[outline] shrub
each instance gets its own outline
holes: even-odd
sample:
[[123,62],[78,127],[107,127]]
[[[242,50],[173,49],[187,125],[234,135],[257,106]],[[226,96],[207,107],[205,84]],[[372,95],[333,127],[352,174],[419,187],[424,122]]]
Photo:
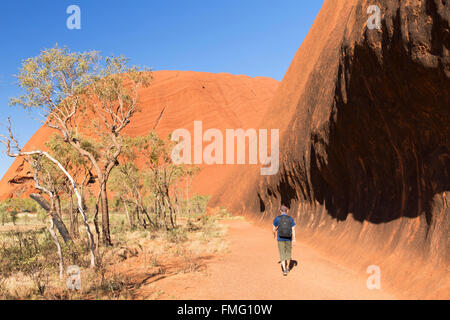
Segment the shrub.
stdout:
[[18,272],[23,272],[24,274],[31,275],[38,272],[42,266],[48,267],[52,265],[58,266],[55,246],[47,232],[42,233],[42,231],[30,231],[28,232],[8,232],[7,237],[9,241],[5,241],[0,248],[0,263],[2,276],[7,277],[13,273]]
[[0,218],[2,225],[4,225],[9,222],[10,218],[9,220],[9,212],[5,211],[7,210],[1,210],[0,208]]
[[18,212],[14,209],[12,210],[11,210],[9,214],[10,214],[11,222],[12,220],[13,225],[15,225],[18,217],[17,218]]
[[166,236],[166,237],[169,242],[176,243],[180,243],[186,241],[188,237],[187,238],[187,233],[185,229],[181,227],[178,227],[167,231]]

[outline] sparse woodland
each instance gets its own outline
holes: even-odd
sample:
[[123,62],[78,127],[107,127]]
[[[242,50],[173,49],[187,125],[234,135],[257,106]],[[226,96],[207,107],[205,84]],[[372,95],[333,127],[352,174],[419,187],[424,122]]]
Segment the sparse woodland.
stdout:
[[[122,133],[140,110],[139,89],[151,85],[152,75],[150,71],[128,66],[128,60],[123,57],[103,58],[96,52],[74,53],[65,48],[56,47],[42,51],[39,56],[25,60],[16,77],[23,94],[10,100],[12,105],[25,108],[42,116],[42,123],[55,131],[47,143],[45,150],[24,150],[14,135],[14,119],[8,119],[7,129],[0,136],[5,152],[9,157],[23,157],[33,172],[34,193],[0,203],[0,298],[36,298],[40,299],[71,298],[133,298],[133,281],[111,270],[116,263],[145,252],[147,265],[157,268],[157,272],[164,272],[164,265],[157,262],[157,253],[174,252],[174,256],[183,256],[179,271],[195,271],[199,266],[192,260],[196,257],[186,249],[190,241],[201,240],[205,249],[217,248],[221,232],[213,217],[205,214],[208,197],[200,196],[189,197],[189,184],[199,168],[171,163],[171,139],[161,139],[154,131],[143,137],[130,137]],[[81,289],[75,286],[77,274],[71,273],[68,266],[77,266],[82,272]],[[160,247],[154,248],[155,243],[160,243]]]

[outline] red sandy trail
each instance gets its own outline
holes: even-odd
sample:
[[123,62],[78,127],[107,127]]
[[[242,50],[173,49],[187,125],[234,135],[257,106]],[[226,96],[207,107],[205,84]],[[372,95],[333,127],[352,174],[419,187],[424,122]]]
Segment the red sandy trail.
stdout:
[[[266,228],[241,220],[223,221],[228,227],[226,238],[230,243],[230,252],[208,261],[205,273],[187,274],[177,277],[169,277],[156,282],[155,286],[164,292],[158,299],[231,300],[267,300],[340,299],[394,299],[394,297],[381,290],[370,290],[365,286],[368,275],[359,273],[337,264],[323,256],[303,243],[297,242],[293,249],[293,259],[298,261],[298,265],[286,277],[282,276],[276,242],[272,237],[270,225]],[[140,293],[145,296],[146,287],[142,287]]]

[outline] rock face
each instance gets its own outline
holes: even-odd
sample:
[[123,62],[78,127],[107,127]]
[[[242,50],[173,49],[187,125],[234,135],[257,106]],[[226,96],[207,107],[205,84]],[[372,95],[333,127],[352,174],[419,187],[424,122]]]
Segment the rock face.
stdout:
[[[259,177],[256,171],[248,171],[241,196],[233,198],[232,209],[251,213],[264,219],[277,215],[280,203],[288,205],[302,227],[329,241],[324,246],[351,261],[356,261],[350,251],[360,252],[351,244],[358,243],[365,253],[358,259],[368,263],[383,260],[384,270],[393,271],[393,276],[405,271],[396,259],[420,261],[432,265],[433,272],[445,271],[449,261],[449,245],[448,236],[450,221],[448,202],[450,187],[449,169],[450,105],[450,33],[449,28],[450,2],[440,0],[413,0],[405,1],[383,0],[371,1],[326,0],[311,30],[296,55],[278,90],[267,114],[262,120],[263,127],[280,128],[280,173],[268,178]],[[449,281],[436,278],[433,285],[424,283],[434,281],[422,275],[410,277],[420,281],[432,296],[448,296]],[[366,12],[372,4],[380,8],[381,22],[380,29],[369,30],[366,23],[371,15]],[[213,198],[213,203],[226,203],[232,193],[225,185],[222,192],[226,196]]]
[[[236,76],[224,73],[219,74],[185,71],[157,71],[152,74],[154,78],[150,87],[142,89],[140,93],[141,105],[141,112],[135,115],[125,133],[131,136],[146,135],[154,128],[161,137],[166,138],[174,129],[181,128],[188,129],[192,133],[195,120],[202,120],[204,129],[215,128],[222,130],[226,128],[238,128],[255,127],[264,114],[280,82],[270,78],[260,77]],[[28,164],[22,159],[16,159],[0,182],[0,200],[33,192],[32,173]],[[205,166],[193,183],[192,192],[212,194],[217,186],[220,186],[230,168],[215,166]],[[44,148],[44,144],[55,131],[46,127],[41,127],[26,144],[25,149],[30,150],[38,148]]]

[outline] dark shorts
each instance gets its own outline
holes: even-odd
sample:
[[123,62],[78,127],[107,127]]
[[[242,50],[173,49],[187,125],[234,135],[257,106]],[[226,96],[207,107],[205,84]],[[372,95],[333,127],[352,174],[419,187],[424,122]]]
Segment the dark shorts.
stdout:
[[292,244],[292,242],[290,241],[278,241],[278,247],[281,261],[287,260],[291,260]]

